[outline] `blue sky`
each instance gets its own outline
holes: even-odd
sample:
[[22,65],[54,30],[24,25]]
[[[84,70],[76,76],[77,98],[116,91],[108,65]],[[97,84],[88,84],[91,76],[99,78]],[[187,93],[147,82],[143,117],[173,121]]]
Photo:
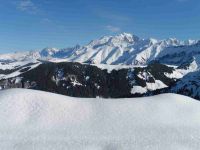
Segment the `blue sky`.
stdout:
[[87,44],[90,40],[98,38],[105,35],[114,35],[123,32],[130,32],[144,38],[152,37],[161,39],[171,37],[175,37],[179,39],[200,39],[200,0],[0,0],[0,53],[24,50],[28,50],[41,49],[45,47],[56,47],[60,48],[72,46],[79,44]]

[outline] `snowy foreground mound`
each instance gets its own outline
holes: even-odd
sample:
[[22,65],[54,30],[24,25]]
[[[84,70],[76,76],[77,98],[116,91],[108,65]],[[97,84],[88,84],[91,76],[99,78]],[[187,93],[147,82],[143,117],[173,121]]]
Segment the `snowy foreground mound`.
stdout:
[[65,150],[140,150],[200,150],[200,102],[187,97],[173,94],[167,94],[146,98],[124,99],[88,99],[67,97],[49,93],[30,90],[14,89],[0,92],[0,149],[5,150]]

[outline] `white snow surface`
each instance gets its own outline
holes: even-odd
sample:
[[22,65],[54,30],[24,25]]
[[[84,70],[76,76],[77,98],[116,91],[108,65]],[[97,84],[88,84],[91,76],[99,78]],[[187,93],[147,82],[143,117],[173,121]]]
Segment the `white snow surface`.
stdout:
[[[103,70],[107,70],[108,73],[110,73],[114,70],[117,70],[115,71],[122,69],[130,69],[135,67],[139,67],[138,66],[132,65],[114,65],[100,64],[92,64],[92,66],[94,66],[98,67],[98,68]],[[140,66],[143,67],[145,66]]]
[[139,93],[137,94],[142,94],[147,92],[147,88],[145,87],[137,86],[133,86],[131,90],[131,93],[134,94]]
[[[4,70],[9,69],[18,69],[18,70],[15,71],[9,74],[0,74],[0,80],[5,79],[6,79],[18,76],[21,74],[23,73],[19,71],[26,68],[27,68],[26,64],[27,65],[30,63],[34,63],[36,64],[32,64],[28,66],[29,67],[31,67],[27,70],[29,71],[39,66],[41,63],[36,61],[31,62],[29,61],[25,61],[23,62],[18,62],[10,63],[5,65],[1,65],[0,63],[0,69]],[[20,69],[17,68],[20,68],[21,66],[22,68]]]
[[133,86],[131,90],[132,95],[133,94],[137,94],[135,93],[139,94],[143,94],[147,92],[148,91],[153,91],[159,89],[165,88],[168,86],[166,85],[161,81],[159,80],[155,80],[155,83],[146,82],[146,86],[145,87],[139,86]]
[[40,62],[36,60],[27,60],[25,61],[18,61],[7,63],[0,63],[0,69],[3,70],[8,70],[6,69],[10,70],[19,68],[19,67],[27,65],[31,63],[35,63],[35,64]]
[[5,150],[61,150],[65,149],[72,150],[155,150],[200,150],[200,102],[187,97],[173,94],[166,94],[152,97],[123,99],[102,99],[74,98],[38,91],[19,89],[0,91],[0,149]]

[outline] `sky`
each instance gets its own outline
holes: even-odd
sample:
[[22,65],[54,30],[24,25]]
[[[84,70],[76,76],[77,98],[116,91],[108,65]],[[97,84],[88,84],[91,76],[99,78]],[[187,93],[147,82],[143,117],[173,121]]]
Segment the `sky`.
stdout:
[[18,51],[32,50],[41,49],[47,47],[54,47],[61,48],[73,46],[77,44],[84,45],[90,42],[91,40],[99,38],[106,35],[115,35],[124,32],[132,33],[142,38],[146,38],[150,37],[162,39],[173,37],[183,40],[188,39],[200,39],[200,0],[0,0],[0,53],[4,53]]

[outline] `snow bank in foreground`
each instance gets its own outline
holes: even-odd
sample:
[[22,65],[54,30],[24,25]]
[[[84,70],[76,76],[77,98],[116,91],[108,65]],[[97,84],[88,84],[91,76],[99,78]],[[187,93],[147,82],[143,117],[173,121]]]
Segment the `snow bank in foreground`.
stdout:
[[65,149],[76,150],[147,150],[200,150],[200,102],[187,97],[173,94],[167,94],[146,98],[124,99],[88,99],[67,97],[54,94],[36,91],[19,89],[13,89],[0,92],[0,149],[11,150],[61,150]]

